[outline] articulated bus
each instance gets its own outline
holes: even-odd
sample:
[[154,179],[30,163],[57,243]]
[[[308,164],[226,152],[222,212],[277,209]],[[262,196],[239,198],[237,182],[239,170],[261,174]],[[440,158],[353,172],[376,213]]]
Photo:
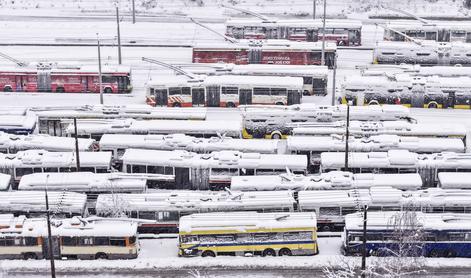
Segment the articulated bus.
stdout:
[[[304,41],[315,42],[322,41],[324,37],[323,26],[323,20],[319,19],[310,20],[306,19],[287,20],[265,21],[258,19],[235,19],[226,21],[226,35],[239,39],[283,39],[295,41]],[[339,46],[357,46],[361,45],[361,35],[362,23],[356,20],[334,19],[327,19],[325,22],[325,41],[336,43]]]
[[392,23],[388,23],[384,33],[384,40],[389,41],[404,41],[406,40],[405,36],[398,33],[398,31],[412,38],[420,40],[431,40],[439,42],[462,42],[471,43],[471,24],[466,21],[435,21],[432,23],[424,23],[417,21],[395,21]]
[[[377,256],[397,256],[397,253],[403,253],[403,255],[411,257],[419,256],[432,257],[446,257],[450,258],[459,257],[471,258],[471,214],[441,213],[436,214],[417,212],[368,212],[368,218],[366,230],[366,253]],[[343,251],[348,255],[361,255],[363,248],[363,238],[364,238],[362,213],[345,215],[345,228],[343,236]],[[395,224],[401,217],[404,224],[400,225]],[[405,216],[413,220],[404,220]]]
[[409,107],[436,108],[452,108],[471,109],[471,78],[467,76],[447,77],[431,76],[425,77],[406,74],[394,74],[396,75],[364,76],[347,77],[342,86],[342,90],[344,95],[342,102],[352,101],[354,105],[400,104]]
[[[139,245],[137,237],[137,224],[118,220],[98,219],[86,219],[75,217],[70,219],[53,220],[51,225],[52,243],[53,254],[56,259],[132,259],[137,257],[139,252]],[[45,218],[32,218],[28,219],[23,216],[15,217],[10,214],[0,216],[0,257],[3,259],[46,259],[50,258],[48,233],[47,232],[47,224]]]
[[221,255],[236,255],[245,256],[249,255],[274,256],[309,255],[315,255],[319,253],[317,242],[316,216],[312,213],[268,213],[246,212],[234,212],[230,213],[216,213],[196,214],[184,216],[180,219],[179,240],[179,256],[192,256],[213,257]]
[[232,75],[255,76],[278,76],[301,77],[303,78],[303,95],[327,95],[328,73],[328,69],[326,66],[304,65],[278,65],[274,68],[272,65],[262,64],[236,65],[237,64],[194,64],[186,64],[176,65],[194,74],[215,75]]
[[218,107],[235,107],[239,105],[253,104],[284,105],[300,104],[303,90],[303,79],[299,77],[265,76],[251,76],[222,75],[218,76],[201,76],[201,80],[196,80],[181,76],[156,78],[158,80],[147,83],[147,90],[146,103],[152,106],[187,107],[199,106]]
[[[284,40],[274,40],[254,41],[246,40],[235,43],[223,43],[199,44],[193,47],[193,52],[192,63],[231,63],[244,65],[245,64],[261,64],[284,65],[321,65],[322,59],[321,60],[322,42],[299,42]],[[337,47],[335,43],[325,42],[325,65],[330,68],[334,68]]]

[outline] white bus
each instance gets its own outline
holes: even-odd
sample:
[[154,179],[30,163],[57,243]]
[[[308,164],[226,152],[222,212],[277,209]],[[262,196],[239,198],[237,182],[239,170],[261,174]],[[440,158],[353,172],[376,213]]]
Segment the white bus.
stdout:
[[227,137],[221,137],[199,138],[182,134],[173,134],[163,135],[151,134],[147,135],[129,134],[105,134],[100,138],[99,146],[101,151],[112,151],[114,160],[120,160],[126,149],[133,148],[155,150],[183,150],[200,153],[209,153],[215,151],[220,151],[227,150],[245,152],[252,152],[270,154],[275,154],[281,151],[280,141],[274,140],[249,140]]
[[167,76],[155,77],[156,81],[152,81],[147,84],[147,90],[146,103],[152,106],[187,107],[199,106],[218,107],[235,107],[239,105],[253,104],[290,105],[300,103],[303,91],[303,79],[299,77],[275,76],[250,76],[228,75],[218,75],[214,76],[199,76],[197,80],[182,76],[177,76],[171,77]]
[[[224,136],[236,138],[240,138],[242,129],[240,121],[231,120],[197,121],[162,120],[139,120],[129,119],[127,120],[115,120],[93,121],[81,121],[77,122],[77,129],[78,137],[85,138],[91,138],[99,142],[103,134],[139,134],[143,135],[154,134],[173,134],[177,133],[207,138],[217,136]],[[73,137],[75,133],[74,125],[72,122],[66,129],[67,136]]]
[[[347,113],[347,105],[329,106],[321,106],[310,103],[289,106],[287,107],[281,107],[271,106],[267,107],[257,106],[247,106],[240,108],[243,120],[243,138],[264,138],[279,139],[291,134],[293,128],[313,124],[320,122],[332,122],[346,119]],[[407,107],[392,105],[384,105],[382,106],[364,106],[350,107],[350,120],[367,121],[393,121],[404,120],[411,121],[410,112]]]
[[[33,173],[52,172],[73,172],[77,171],[76,166],[76,155],[72,152],[49,152],[42,150],[29,150],[17,152],[16,154],[0,154],[0,172],[3,173],[12,175],[15,183],[18,183],[22,176]],[[105,173],[111,170],[112,155],[111,152],[80,152],[79,154],[81,171],[85,171],[97,173]]]
[[438,188],[430,188],[426,190],[410,191],[403,191],[389,187],[372,187],[368,189],[338,190],[322,191],[324,190],[311,191],[300,191],[298,194],[298,207],[300,211],[315,211],[318,219],[318,226],[320,231],[326,231],[341,230],[344,225],[344,219],[345,215],[356,212],[366,204],[368,207],[368,212],[381,211],[399,211],[403,208],[409,208],[412,206],[418,211],[438,213],[448,212],[471,213],[471,206],[469,201],[471,194],[470,190],[445,190]]
[[[43,134],[15,135],[0,132],[0,153],[14,153],[25,150],[34,149],[40,149],[53,152],[64,152],[68,151],[72,152],[76,150],[75,139],[71,138],[51,136]],[[93,139],[82,139],[82,138],[78,140],[78,146],[80,152],[93,150]]]
[[64,136],[66,129],[75,117],[78,121],[85,120],[126,119],[153,120],[206,120],[206,108],[192,108],[184,111],[180,109],[157,107],[159,108],[153,108],[146,105],[129,105],[123,106],[101,105],[87,105],[85,106],[47,107],[34,107],[30,109],[37,115],[38,121],[38,129],[40,134],[47,134],[55,136]]
[[160,174],[167,175],[173,177],[173,181],[168,184],[160,185],[173,189],[220,189],[230,186],[231,177],[237,175],[267,175],[279,172],[284,172],[288,168],[295,173],[305,173],[307,169],[307,157],[304,155],[288,155],[249,153],[243,153],[235,151],[227,151],[213,152],[209,154],[199,154],[180,150],[172,151],[166,151],[135,149],[127,149],[122,157],[123,165],[123,171],[127,173]]
[[[12,213],[16,215],[26,215],[29,217],[39,216],[44,217],[46,210],[45,193],[42,191],[0,191],[0,213]],[[73,192],[59,192],[48,192],[49,207],[52,214],[58,217],[83,216],[87,216],[86,203],[87,196],[84,194]]]
[[423,66],[416,64],[404,64],[396,65],[378,64],[373,65],[361,66],[357,67],[357,68],[361,69],[361,76],[374,76],[393,75],[397,74],[406,73],[412,76],[428,76],[451,77],[460,77],[464,76],[466,77],[471,75],[471,67],[464,67],[460,65],[450,66],[435,66],[431,67]]
[[36,117],[32,115],[5,115],[1,114],[0,117],[0,132],[2,132],[20,135],[25,135],[30,134],[34,132],[36,128]]
[[471,173],[469,172],[439,172],[438,175],[438,187],[445,189],[471,189]]
[[471,42],[471,24],[466,21],[433,21],[433,23],[425,23],[418,21],[395,21],[387,24],[387,27],[384,32],[384,40],[389,41],[403,41],[407,39],[397,32],[400,32],[412,38],[419,40],[430,40],[440,42],[463,42],[467,43]]
[[195,63],[191,64],[186,64],[176,65],[194,74],[215,75],[230,75],[253,76],[278,76],[303,77],[303,95],[327,95],[328,73],[328,69],[326,66],[306,65],[278,65],[275,67],[265,64],[249,64],[245,65],[229,64],[208,64],[202,63],[198,64]]
[[[100,219],[85,219],[77,217],[69,219],[53,220],[51,226],[52,244],[53,256],[57,259],[132,259],[137,257],[139,252],[139,244],[137,238],[137,224],[133,223],[116,220]],[[23,216],[15,217],[10,214],[0,216],[0,224],[2,228],[0,231],[0,257],[3,259],[46,259],[51,257],[47,228],[47,224],[45,218],[32,218],[28,219]]]
[[263,192],[231,192],[191,191],[178,190],[180,191],[154,191],[143,194],[100,194],[97,199],[96,206],[96,211],[98,216],[110,217],[116,214],[117,208],[121,208],[122,212],[128,217],[142,220],[139,226],[139,232],[144,233],[173,233],[178,232],[178,222],[181,216],[202,212],[241,211],[293,211],[295,202],[296,202],[291,192],[287,191]]
[[[465,153],[458,153],[448,152],[428,154],[419,154],[403,150],[391,150],[387,152],[367,152],[363,153],[355,152],[348,153],[349,161],[349,169],[355,173],[419,173],[421,176],[426,187],[434,187],[438,182],[438,172],[471,172],[471,154]],[[342,170],[345,166],[345,153],[341,152],[327,152],[321,154],[321,172],[328,172],[332,170]]]
[[[418,153],[429,153],[448,152],[465,153],[465,147],[464,142],[458,138],[433,138],[411,137],[392,135],[372,135],[374,136],[356,138],[350,136],[348,144],[348,150],[352,152],[379,152],[393,150],[406,150]],[[346,147],[345,136],[341,135],[332,135],[330,136],[289,136],[287,140],[287,149],[289,153],[298,154],[304,154],[308,155],[310,171],[316,173],[320,165],[320,155],[324,152],[345,152]]]
[[447,43],[431,41],[423,41],[419,44],[410,42],[393,42],[386,41],[382,42],[378,42],[374,50],[374,54],[373,63],[380,64],[400,64],[404,63],[426,65],[466,65],[471,64],[471,45],[465,43],[457,42]]
[[298,191],[311,190],[334,190],[360,188],[367,188],[381,186],[389,186],[403,190],[419,190],[422,186],[422,181],[420,175],[416,173],[406,174],[354,174],[349,172],[337,171],[332,171],[327,173],[323,173],[316,175],[296,175],[289,173],[285,173],[277,175],[259,176],[233,176],[231,179],[231,190],[238,191],[265,191],[288,190]]

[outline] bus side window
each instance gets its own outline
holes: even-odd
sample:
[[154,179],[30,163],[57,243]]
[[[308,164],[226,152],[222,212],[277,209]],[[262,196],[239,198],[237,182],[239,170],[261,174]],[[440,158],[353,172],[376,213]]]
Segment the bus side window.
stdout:
[[113,246],[126,246],[125,240],[120,238],[110,238],[110,245]]

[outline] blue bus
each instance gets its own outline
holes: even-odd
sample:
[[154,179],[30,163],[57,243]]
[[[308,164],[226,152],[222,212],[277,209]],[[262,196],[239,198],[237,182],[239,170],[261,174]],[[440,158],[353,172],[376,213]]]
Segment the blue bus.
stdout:
[[[366,245],[366,251],[369,256],[414,256],[437,257],[471,257],[471,214],[443,213],[432,213],[412,212],[415,217],[414,225],[406,224],[408,222],[403,220],[402,225],[395,225],[395,220],[406,214],[411,212],[390,211],[388,212],[368,212],[367,216]],[[347,255],[361,255],[363,250],[363,213],[346,214],[345,221],[345,226],[343,236],[343,252]]]

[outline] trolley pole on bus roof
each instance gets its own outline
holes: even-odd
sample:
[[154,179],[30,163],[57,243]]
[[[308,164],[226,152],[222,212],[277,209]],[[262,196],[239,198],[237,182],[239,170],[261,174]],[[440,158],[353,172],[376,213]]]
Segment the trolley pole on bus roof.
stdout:
[[334,58],[333,73],[333,83],[332,92],[331,105],[334,106],[336,101],[336,76],[337,64],[337,60],[338,56],[336,51]]
[[50,216],[48,198],[47,186],[49,177],[49,173],[46,177],[46,186],[45,193],[46,211],[47,225],[48,235],[48,245],[49,256],[51,268],[51,277],[54,278],[56,277],[55,268],[53,243],[52,236],[50,220]]
[[99,74],[98,79],[99,77],[99,88],[100,100],[100,104],[102,105],[104,104],[103,97],[102,79],[101,61],[101,57],[100,42],[98,35],[98,32],[97,34],[97,38],[98,56],[98,64]]
[[116,5],[116,14],[117,26],[117,30],[118,48],[118,62],[120,66],[122,64],[121,47],[120,31],[119,16],[119,9]]
[[76,160],[76,164],[77,172],[80,172],[80,161],[79,150],[79,146],[77,130],[77,119],[78,118],[74,117],[74,132],[75,142]]
[[363,237],[362,244],[363,242],[362,249],[362,253],[361,272],[361,277],[364,278],[366,277],[366,260],[367,250],[366,246],[367,240],[367,214],[368,206],[366,205],[364,205],[363,218]]
[[135,0],[132,0],[132,12],[133,24],[137,23],[136,22],[135,11]]
[[327,0],[324,0],[323,13],[323,27],[322,34],[323,34],[322,39],[322,43],[321,60],[321,65],[325,65],[325,37],[326,19],[326,6]]
[[316,0],[313,0],[313,19],[315,19],[316,15]]

